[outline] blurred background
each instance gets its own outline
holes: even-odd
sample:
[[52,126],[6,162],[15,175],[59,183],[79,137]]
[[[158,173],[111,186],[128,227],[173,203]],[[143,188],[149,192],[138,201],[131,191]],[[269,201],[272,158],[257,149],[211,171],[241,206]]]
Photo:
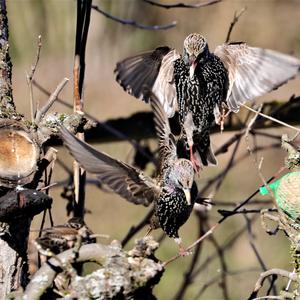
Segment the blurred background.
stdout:
[[[92,2],[113,15],[126,19],[130,19],[146,25],[162,25],[177,21],[177,27],[167,30],[151,31],[117,23],[92,10],[91,21],[87,45],[85,85],[84,90],[85,111],[102,121],[113,118],[130,116],[133,112],[150,110],[147,105],[126,94],[115,81],[113,71],[117,61],[144,50],[152,49],[160,45],[168,45],[181,50],[183,40],[190,32],[201,32],[207,39],[212,51],[216,45],[224,42],[235,12],[247,7],[246,11],[234,28],[231,37],[231,41],[244,41],[253,46],[269,48],[300,57],[300,0],[229,0],[198,9],[172,9],[168,10],[150,5],[140,0],[96,0]],[[18,111],[29,118],[29,91],[25,78],[35,60],[38,34],[42,36],[42,47],[40,59],[35,75],[36,81],[51,92],[64,77],[71,78],[70,82],[61,94],[62,98],[72,105],[72,81],[76,20],[76,2],[72,0],[9,0],[7,4],[10,32],[10,52],[13,64],[13,86],[14,98]],[[139,222],[147,212],[146,208],[132,205],[114,194],[102,191],[90,184],[87,188],[87,208],[89,212],[86,216],[87,223],[95,233],[110,234],[110,240],[123,238],[131,226]],[[224,254],[229,271],[228,282],[230,299],[246,299],[250,294],[261,270],[260,266],[249,243],[247,232]],[[242,201],[260,186],[261,182],[252,158],[248,155],[244,141],[239,148],[237,158],[245,156],[227,175],[214,200],[228,203]],[[258,218],[253,229],[256,246],[267,268],[280,268],[292,270],[289,254],[289,243],[282,233],[271,237],[264,232]],[[191,257],[180,259],[169,265],[160,283],[154,290],[158,299],[173,299],[189,265]],[[208,287],[200,297],[196,295],[208,281],[220,274],[220,262],[216,260],[197,276],[185,295],[183,299],[222,299],[222,293],[217,280],[215,285]],[[116,142],[114,143],[93,145],[112,156],[130,163],[133,161],[134,151],[128,142]],[[220,245],[229,239],[246,224],[243,216],[238,215],[228,219],[214,234]],[[262,170],[265,177],[269,177],[282,165],[285,153],[280,148],[258,153],[265,158]],[[300,95],[300,77],[264,97],[262,101],[276,100],[287,101],[292,94]],[[62,187],[50,189],[54,200],[52,212],[55,224],[62,224],[68,219],[65,208],[67,203],[61,196]],[[180,231],[184,244],[188,245],[198,238],[198,224],[196,219],[193,215]],[[204,186],[208,179],[224,168],[230,156],[230,152],[219,156],[219,167],[204,169],[197,180],[199,187]],[[177,253],[177,247],[173,240],[166,238],[157,252],[157,257],[163,261]],[[235,133],[227,132],[225,127],[225,133],[212,135],[214,148],[218,148]],[[215,250],[210,242],[205,241],[200,258],[200,264]],[[60,166],[56,165],[53,183],[67,178],[67,174]],[[58,156],[71,167],[72,157],[60,146]],[[213,206],[209,213],[211,226],[221,217]],[[34,96],[42,105],[48,98],[35,89]],[[275,142],[266,138],[258,138],[257,143],[263,147]],[[293,132],[280,127],[265,132],[280,134]],[[69,113],[71,110],[57,103],[52,110]],[[33,223],[33,229],[39,229],[40,218],[36,217]],[[146,140],[152,150],[157,146],[155,140]],[[153,235],[159,239],[162,232],[158,229]],[[136,237],[142,237],[147,229],[143,229]],[[146,171],[150,174],[154,167],[149,166]],[[254,199],[264,201],[268,200],[258,196]],[[185,3],[195,3],[200,1],[185,1]],[[165,0],[160,3],[176,3]],[[245,112],[240,111],[241,119]]]

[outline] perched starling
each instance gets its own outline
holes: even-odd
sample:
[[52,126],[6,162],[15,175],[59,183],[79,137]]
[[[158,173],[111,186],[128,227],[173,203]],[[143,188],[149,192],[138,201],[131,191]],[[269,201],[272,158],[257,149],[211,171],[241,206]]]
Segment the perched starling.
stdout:
[[251,47],[243,43],[224,44],[217,47],[213,53],[209,51],[208,45],[204,37],[197,33],[193,33],[186,37],[183,46],[183,54],[181,55],[175,50],[166,46],[128,58],[118,63],[115,70],[117,80],[124,89],[134,96],[149,103],[149,98],[143,91],[143,85],[147,86],[156,94],[169,118],[174,115],[175,110],[179,109],[179,118],[182,130],[182,136],[189,149],[189,157],[198,171],[200,164],[193,155],[193,151],[197,151],[203,165],[216,164],[217,162],[210,145],[209,131],[214,121],[222,125],[224,118],[224,108],[237,113],[242,104],[277,88],[285,82],[299,74],[300,60],[291,56],[270,50]]
[[147,206],[154,202],[154,214],[150,222],[151,229],[161,227],[169,237],[174,238],[179,245],[181,254],[185,253],[178,234],[178,230],[188,219],[193,208],[195,200],[197,197],[197,187],[194,181],[194,172],[192,163],[189,160],[177,157],[175,138],[170,130],[167,117],[158,99],[153,94],[151,97],[151,103],[154,113],[154,119],[159,140],[159,148],[160,162],[156,178],[150,178],[137,169],[129,165],[94,149],[87,144],[78,139],[64,128],[61,128],[61,135],[64,143],[81,166],[89,172],[97,174],[100,180],[125,199],[135,204],[140,204]]
[[74,217],[70,219],[63,225],[57,225],[43,230],[43,235],[35,240],[37,246],[41,253],[44,251],[50,251],[55,254],[58,254],[66,250],[74,247],[76,241],[78,236],[80,235],[82,239],[80,243],[85,244],[96,242],[94,238],[91,238],[92,232],[81,218],[77,217]]

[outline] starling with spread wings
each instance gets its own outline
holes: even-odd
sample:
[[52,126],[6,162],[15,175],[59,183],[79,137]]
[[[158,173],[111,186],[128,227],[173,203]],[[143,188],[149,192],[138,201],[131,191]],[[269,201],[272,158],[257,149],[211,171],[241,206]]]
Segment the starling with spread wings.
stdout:
[[245,43],[224,44],[217,47],[214,52],[210,52],[205,38],[196,32],[186,37],[183,44],[183,54],[181,55],[174,49],[167,47],[163,47],[128,58],[118,63],[115,70],[117,80],[126,91],[136,97],[149,103],[149,96],[143,92],[143,86],[147,85],[157,96],[170,119],[178,108],[183,138],[189,150],[189,157],[193,163],[195,169],[199,169],[200,163],[193,152],[197,152],[200,157],[202,165],[218,164],[210,145],[209,131],[214,121],[222,125],[224,117],[223,109],[228,107],[228,111],[238,112],[241,105],[248,101],[272,91],[299,74],[300,60],[291,56],[270,50],[247,46]]
[[194,181],[194,172],[192,163],[186,159],[177,157],[175,136],[171,133],[167,117],[158,99],[153,94],[150,96],[152,108],[154,112],[154,119],[159,140],[159,159],[160,161],[156,178],[147,177],[143,172],[124,162],[115,159],[104,153],[97,151],[87,144],[78,139],[64,128],[61,128],[61,135],[64,143],[74,157],[82,167],[88,171],[97,175],[101,182],[106,184],[115,192],[127,200],[135,204],[141,204],[148,207],[152,202],[154,206],[154,213],[150,221],[150,229],[162,228],[170,238],[174,238],[179,245],[179,252],[184,255],[186,253],[179,237],[178,230],[188,219],[192,211],[198,193],[196,184]]

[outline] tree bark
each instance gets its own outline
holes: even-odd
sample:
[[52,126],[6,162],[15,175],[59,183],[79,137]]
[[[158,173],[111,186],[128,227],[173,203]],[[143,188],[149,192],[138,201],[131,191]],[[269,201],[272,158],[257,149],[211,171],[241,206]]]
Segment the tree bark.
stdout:
[[[4,223],[0,222],[0,299],[4,299],[8,292],[18,289],[21,285],[24,286],[27,282],[27,275],[28,271],[27,260],[27,243],[32,216],[28,217],[23,214],[14,217]],[[16,111],[12,95],[12,84],[11,80],[12,70],[12,65],[9,54],[9,48],[8,37],[9,33],[6,6],[6,0],[0,0],[0,118],[8,118],[19,119],[20,117]],[[1,187],[0,191],[1,196],[5,196],[9,189]]]
[[[12,83],[11,79],[12,73],[12,65],[11,60],[9,54],[9,46],[8,39],[9,35],[7,14],[6,7],[6,0],[0,0],[0,62],[1,60],[0,69],[0,91],[1,111],[3,107],[8,114],[15,113],[15,107],[12,96]],[[3,112],[0,113],[3,114]]]

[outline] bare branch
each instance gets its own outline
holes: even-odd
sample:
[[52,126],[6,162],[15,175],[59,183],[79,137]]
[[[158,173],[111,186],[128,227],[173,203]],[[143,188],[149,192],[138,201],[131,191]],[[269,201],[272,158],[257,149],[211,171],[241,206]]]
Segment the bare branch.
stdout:
[[[158,247],[158,243],[154,241],[152,237],[148,237],[136,241],[133,249],[128,252],[123,251],[120,245],[117,241],[113,241],[110,245],[104,245],[97,243],[83,245],[78,249],[76,249],[77,254],[76,263],[93,261],[102,266],[91,274],[84,276],[77,275],[72,278],[69,287],[73,292],[74,298],[83,299],[87,298],[93,288],[93,298],[107,298],[111,299],[120,294],[134,294],[135,290],[146,286],[149,281],[154,280],[149,288],[150,293],[154,282],[158,282],[155,277],[160,277],[163,270],[161,263],[154,258],[154,252]],[[51,286],[57,274],[71,265],[74,261],[74,248],[59,254],[48,260],[34,275],[21,298],[34,300],[39,299],[43,294],[47,288]],[[91,282],[98,282],[97,290]]]
[[[300,277],[298,274],[291,272],[289,272],[285,270],[274,268],[262,273],[261,274],[258,280],[255,285],[255,287],[252,293],[248,299],[251,300],[257,299],[256,296],[261,288],[262,288],[264,281],[267,277],[274,275],[279,275],[277,276],[285,277],[295,282],[300,283]],[[269,299],[263,297],[264,298],[258,298],[259,299]],[[272,298],[275,299],[282,299],[280,298]],[[270,299],[273,299],[269,297],[271,296],[267,296]]]
[[230,41],[230,37],[233,29],[236,24],[237,23],[239,19],[245,11],[246,11],[247,7],[243,7],[245,8],[242,8],[239,12],[235,11],[233,20],[232,21],[228,30],[226,38],[225,43],[228,43]]
[[298,128],[281,121],[277,119],[260,112],[255,110],[252,108],[244,104],[242,104],[242,106],[251,111],[259,115],[263,116],[263,117],[272,121],[281,125],[289,128],[294,130],[298,132],[300,132],[300,129]]
[[[206,238],[212,234],[219,225],[225,221],[228,217],[229,216],[224,216],[215,224],[202,236],[189,246],[185,249],[188,251],[192,249],[199,243],[200,243]],[[255,195],[259,193],[259,189],[256,190],[256,191],[238,205],[233,210],[233,212],[237,211],[251,200]],[[278,176],[285,168],[282,167],[275,173],[274,174],[267,182],[268,183]],[[179,253],[178,255],[174,256],[165,262],[164,261],[164,266],[165,266],[174,261],[180,257]]]
[[[138,151],[145,157],[151,161],[155,164],[157,163],[153,158],[148,155],[140,144],[134,139],[125,134],[110,124],[112,122],[103,122],[101,121],[97,118],[88,113],[84,112],[84,115],[89,119],[93,121],[98,123],[99,127],[103,129],[102,133],[99,135],[102,136],[108,133],[113,136],[116,140],[123,140],[127,141]],[[33,79],[33,85],[36,87],[43,93],[49,97],[51,95],[49,91],[48,91],[37,82]],[[57,98],[57,102],[58,102],[69,108],[73,108],[73,106],[66,101],[60,98]],[[124,129],[124,125],[120,126]],[[153,129],[154,131],[154,127],[153,125]],[[145,118],[142,119],[145,120]],[[87,135],[90,136],[90,134]]]
[[[202,244],[198,244],[196,248],[189,266],[188,270],[185,272],[183,281],[180,288],[179,288],[174,300],[179,300],[183,299],[185,294],[188,287],[192,282],[192,275],[197,263],[200,258],[200,256],[202,248]],[[201,212],[197,212],[198,224],[199,236],[201,236],[206,233],[205,232],[204,226],[206,219],[206,215]]]
[[[238,214],[259,214],[265,209],[245,209],[237,211],[225,210],[223,210],[219,209],[218,212],[223,216],[230,216]],[[277,209],[273,209],[269,208],[271,209],[266,209],[270,212],[277,212]],[[263,203],[265,204],[264,201]]]
[[147,25],[141,24],[133,20],[127,19],[122,19],[118,17],[112,15],[106,12],[100,8],[96,5],[92,5],[92,8],[99,13],[112,20],[120,23],[124,25],[128,25],[133,26],[140,29],[147,30],[164,30],[172,28],[176,26],[178,22],[174,21],[169,24],[161,25]]
[[[244,215],[245,220],[246,220],[248,235],[249,239],[248,240],[253,251],[263,271],[266,271],[267,269],[266,265],[264,262],[264,261],[259,253],[257,248],[254,242],[254,235],[252,231],[252,226],[251,222],[247,216],[248,215]],[[270,283],[270,288],[269,290],[273,288],[274,294],[276,294],[277,293],[276,288],[274,285],[274,280],[271,279],[273,278],[268,278]]]
[[[38,36],[37,50],[36,57],[34,65],[31,66],[31,72],[26,76],[27,82],[29,89],[30,102],[31,120],[34,121],[34,116],[35,112],[33,95],[33,91],[32,82],[37,66],[39,61],[42,44],[41,39],[41,35]],[[37,103],[36,107],[38,108],[39,105]]]
[[[231,236],[230,239],[225,242],[224,243],[222,246],[222,251],[224,252],[232,247],[246,231],[247,230],[247,226],[245,224],[245,226],[241,228],[238,232],[235,233],[230,235]],[[218,258],[218,253],[215,251],[214,253],[207,257],[205,261],[196,269],[195,270],[192,275],[193,275],[193,279],[197,276],[204,270],[206,269],[209,264],[217,258]],[[256,215],[250,220],[255,221],[253,220],[257,219],[258,215]]]
[[214,246],[218,254],[220,262],[221,270],[221,272],[220,277],[221,281],[219,284],[222,290],[224,300],[229,300],[228,289],[226,277],[228,272],[228,267],[225,259],[224,252],[223,248],[222,248],[214,237],[214,236],[210,235],[210,240]]
[[196,4],[187,4],[183,3],[167,4],[158,3],[158,2],[151,0],[142,0],[145,2],[152,5],[167,9],[176,8],[199,8],[210,5],[215,4],[222,1],[223,0],[211,0],[204,2],[200,2]]
[[55,91],[50,95],[50,97],[45,105],[39,110],[37,112],[35,119],[35,123],[38,124],[51,107],[55,101],[56,101],[59,94],[65,86],[69,80],[68,78],[64,78],[61,82],[57,87]]

